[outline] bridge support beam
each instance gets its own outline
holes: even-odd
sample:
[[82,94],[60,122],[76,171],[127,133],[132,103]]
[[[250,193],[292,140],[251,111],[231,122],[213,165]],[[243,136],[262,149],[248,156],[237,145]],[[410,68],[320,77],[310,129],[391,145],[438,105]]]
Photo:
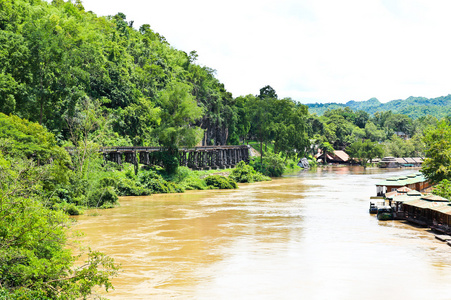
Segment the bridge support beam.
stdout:
[[[179,149],[179,166],[186,166],[192,169],[205,169],[228,168],[233,167],[241,161],[249,162],[249,147],[244,145],[242,146],[211,146]],[[162,162],[160,154],[164,149],[152,147],[116,147],[112,148],[103,148],[102,151],[105,160],[114,162],[121,165],[123,161],[135,165],[135,172],[137,172],[139,164],[148,165],[158,165],[162,166]]]

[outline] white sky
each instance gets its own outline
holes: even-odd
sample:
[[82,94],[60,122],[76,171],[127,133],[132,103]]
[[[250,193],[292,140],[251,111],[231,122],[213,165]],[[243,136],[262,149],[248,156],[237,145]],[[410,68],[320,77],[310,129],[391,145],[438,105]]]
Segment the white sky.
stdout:
[[270,85],[276,90],[279,98],[290,97],[303,103],[361,101],[376,97],[382,102],[414,96],[433,97],[445,96],[451,93],[451,1],[447,0],[240,0],[217,1],[203,0],[82,0],[84,7],[100,16],[111,15],[121,12],[127,16],[127,21],[134,20],[134,28],[138,29],[142,24],[149,24],[153,30],[163,35],[172,46],[188,53],[195,49],[199,56],[197,63],[217,70],[216,76],[235,97],[250,94],[256,95],[263,86]]

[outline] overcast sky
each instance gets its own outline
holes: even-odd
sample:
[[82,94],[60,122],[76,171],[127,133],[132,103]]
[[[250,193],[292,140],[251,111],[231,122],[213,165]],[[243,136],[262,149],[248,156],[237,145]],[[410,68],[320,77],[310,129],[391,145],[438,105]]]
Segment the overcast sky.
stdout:
[[82,0],[84,7],[101,16],[123,12],[129,21],[133,20],[136,29],[143,24],[150,24],[151,28],[165,37],[174,48],[188,52],[195,50],[199,54],[198,63],[215,69],[217,77],[234,96],[257,94],[264,85],[272,85],[280,98],[290,97],[303,103],[361,101],[376,97],[382,102],[414,96],[435,97],[451,94],[451,1],[447,0],[232,0],[225,1],[199,0]]

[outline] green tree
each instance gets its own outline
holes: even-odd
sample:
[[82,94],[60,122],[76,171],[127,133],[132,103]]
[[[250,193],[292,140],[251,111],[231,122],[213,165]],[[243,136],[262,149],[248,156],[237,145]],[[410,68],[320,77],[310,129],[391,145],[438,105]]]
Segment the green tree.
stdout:
[[262,88],[259,96],[255,98],[255,101],[250,104],[249,110],[252,116],[251,120],[251,134],[258,140],[260,144],[261,162],[262,163],[264,155],[263,144],[270,141],[274,130],[273,121],[273,108],[275,107],[277,99],[270,96],[275,94],[273,88],[269,89],[267,85],[267,87]]
[[260,89],[260,92],[258,97],[262,99],[266,98],[270,98],[277,99],[278,97],[275,90],[271,87],[271,86],[267,85],[266,86]]
[[369,121],[365,124],[364,128],[365,134],[366,139],[370,139],[373,142],[380,142],[384,140],[386,138],[385,133],[383,130],[379,130],[375,124],[373,122]]
[[413,123],[411,118],[405,115],[399,114],[391,114],[386,120],[384,124],[384,126],[388,132],[402,132],[408,135],[412,135],[414,130]]
[[324,158],[323,163],[323,164],[327,164],[327,154],[333,154],[335,150],[334,150],[333,146],[329,143],[326,137],[317,135],[315,138],[315,143],[320,151],[321,152],[321,156]]
[[202,117],[202,108],[198,106],[194,98],[191,93],[191,86],[180,82],[172,82],[166,89],[161,92],[159,100],[159,105],[161,109],[160,114],[161,123],[157,130],[160,144],[166,149],[163,157],[166,170],[170,173],[174,173],[178,166],[178,160],[177,156],[179,147],[184,146],[191,147],[197,144],[202,139],[202,129],[192,125],[196,120]]
[[155,145],[154,130],[161,123],[160,114],[160,108],[156,107],[154,103],[146,98],[142,97],[124,108],[119,115],[115,124],[116,130],[121,136],[125,136],[129,138],[134,146]]
[[161,123],[158,130],[160,142],[160,144],[169,149],[177,149],[181,146],[185,146],[190,147],[195,145],[200,141],[202,130],[198,127],[192,125],[196,120],[202,117],[203,111],[197,104],[194,98],[191,94],[191,89],[189,85],[179,82],[172,82],[166,89],[161,92],[159,99],[159,105],[161,109],[160,114]]
[[426,158],[422,166],[422,173],[433,182],[437,183],[445,179],[451,180],[451,127],[449,123],[443,120],[444,121],[439,122],[436,128],[432,128],[426,131],[424,138],[424,142],[426,146]]
[[306,121],[308,113],[307,111],[307,107],[303,105],[296,105],[293,100],[286,98],[275,102],[276,108],[274,113],[275,117],[273,122],[275,130],[274,136],[275,152],[282,152],[286,158],[294,157],[297,155],[304,155],[309,145],[309,141],[307,131]]
[[450,200],[451,198],[451,183],[448,179],[444,179],[441,181],[436,185],[435,185],[433,190],[432,193],[439,196],[446,198]]
[[350,156],[360,162],[360,164],[366,168],[368,161],[378,157],[382,157],[383,153],[382,147],[378,143],[372,142],[369,139],[364,141],[357,141],[350,145],[346,150]]
[[0,295],[7,295],[5,299],[66,299],[85,298],[93,293],[96,286],[104,286],[106,290],[112,289],[111,277],[116,275],[117,269],[112,259],[99,252],[89,251],[85,262],[81,264],[76,263],[83,256],[73,254],[67,238],[70,221],[67,215],[62,212],[47,208],[45,194],[42,189],[42,184],[49,175],[51,164],[46,167],[38,167],[35,162],[25,159],[17,159],[6,155],[0,149]]
[[251,128],[251,119],[250,104],[255,101],[255,96],[251,95],[241,96],[236,98],[235,101],[236,117],[236,121],[234,125],[231,129],[229,141],[232,144],[239,144],[240,142],[245,143],[248,137],[249,132]]
[[[233,107],[235,101],[230,93],[225,90],[224,85],[219,82],[214,76],[215,70],[205,67],[201,67],[191,63],[188,68],[187,80],[193,85],[192,93],[198,104],[203,109],[204,113],[202,117],[195,123],[204,130],[204,134],[203,145],[222,145],[226,144],[230,133],[234,131],[234,127],[238,123],[237,116],[237,109]],[[190,60],[192,63],[198,55],[192,52]]]

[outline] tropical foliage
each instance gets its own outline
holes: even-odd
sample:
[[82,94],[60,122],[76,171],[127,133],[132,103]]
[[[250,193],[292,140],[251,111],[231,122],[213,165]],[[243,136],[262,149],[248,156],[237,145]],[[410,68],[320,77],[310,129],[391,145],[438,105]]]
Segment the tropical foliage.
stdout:
[[364,141],[357,141],[350,145],[347,149],[350,156],[357,160],[366,168],[367,163],[372,161],[372,159],[382,156],[383,152],[382,148],[379,144],[372,142],[369,139]]
[[[104,17],[85,11],[81,1],[0,0],[0,298],[43,299],[87,298],[96,286],[111,288],[110,278],[116,274],[117,268],[109,258],[95,251],[88,251],[84,257],[74,256],[67,241],[70,222],[66,214],[80,214],[85,207],[107,208],[117,206],[119,196],[182,192],[187,189],[236,188],[236,182],[254,182],[280,176],[287,170],[294,170],[300,158],[309,156],[312,167],[316,165],[312,157],[320,151],[325,154],[344,149],[364,165],[372,158],[385,155],[402,156],[428,156],[424,166],[424,175],[437,182],[450,177],[450,129],[447,120],[439,122],[437,118],[450,119],[448,107],[438,112],[435,106],[449,104],[450,96],[433,99],[415,98],[381,104],[375,99],[360,103],[351,101],[344,105],[303,105],[288,97],[280,98],[270,85],[263,86],[257,94],[234,97],[215,76],[215,70],[197,64],[197,51],[185,52],[173,48],[165,38],[145,24],[136,29],[123,13]],[[199,145],[235,145],[253,142],[261,157],[252,158],[248,166],[243,161],[227,177],[222,174],[202,173],[178,166],[178,148]],[[164,169],[158,166],[118,165],[104,160],[99,151],[104,146],[159,146],[165,150],[158,154],[164,163]],[[86,264],[77,265],[85,257]]]
[[51,162],[41,166],[35,160],[11,156],[2,149],[0,153],[0,296],[4,299],[71,299],[82,298],[92,294],[96,286],[104,286],[106,290],[112,288],[111,277],[116,275],[117,269],[112,260],[103,254],[95,251],[88,251],[85,255],[77,250],[80,254],[75,256],[68,242],[68,229],[71,223],[67,215],[61,210],[50,209],[53,206],[45,183],[53,178],[53,170],[60,167]]
[[248,165],[242,161],[231,171],[229,178],[230,178],[237,182],[242,183],[250,183],[260,181],[266,181],[270,180],[270,178],[256,171],[255,170],[252,166]]
[[237,185],[235,181],[231,178],[226,177],[221,175],[211,175],[207,177],[206,176],[205,181],[208,187],[215,189],[215,188],[220,189],[236,189]]
[[434,182],[437,183],[445,179],[451,180],[451,125],[446,121],[441,121],[437,127],[426,132],[424,139],[426,146],[426,158],[423,164],[422,171],[425,175],[428,178]]

